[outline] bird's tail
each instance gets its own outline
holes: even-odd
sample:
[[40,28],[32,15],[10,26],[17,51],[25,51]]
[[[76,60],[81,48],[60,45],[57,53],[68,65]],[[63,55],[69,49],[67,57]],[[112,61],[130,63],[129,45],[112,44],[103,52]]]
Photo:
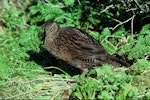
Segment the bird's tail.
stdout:
[[112,55],[108,61],[108,63],[109,63],[116,66],[124,66],[129,67],[131,65],[122,59],[116,57],[112,57]]

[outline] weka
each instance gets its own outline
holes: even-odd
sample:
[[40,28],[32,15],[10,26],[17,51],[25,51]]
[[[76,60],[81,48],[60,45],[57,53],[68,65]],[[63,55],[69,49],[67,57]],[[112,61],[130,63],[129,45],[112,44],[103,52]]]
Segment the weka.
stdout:
[[73,66],[79,68],[83,70],[86,70],[95,66],[101,66],[101,65],[106,63],[111,64],[115,66],[118,66],[123,65],[128,66],[128,63],[124,62],[124,61],[114,57],[108,54],[101,44],[97,41],[93,39],[90,35],[83,31],[74,27],[66,27],[60,28],[58,24],[56,22],[52,21],[48,21],[45,25],[45,38],[44,45],[48,52],[53,55],[57,58],[61,59]]

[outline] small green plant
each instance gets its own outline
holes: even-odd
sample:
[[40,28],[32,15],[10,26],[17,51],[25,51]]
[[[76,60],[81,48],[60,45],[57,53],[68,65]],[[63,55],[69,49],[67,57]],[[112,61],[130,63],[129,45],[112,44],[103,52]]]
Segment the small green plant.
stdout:
[[118,98],[123,99],[128,98],[133,99],[137,92],[137,88],[131,85],[136,79],[136,77],[129,75],[128,75],[123,71],[118,72],[114,72],[111,67],[112,66],[105,65],[104,66],[100,68],[98,67],[90,71],[89,74],[92,73],[94,73],[96,76],[94,78],[87,76],[88,77],[83,76],[79,77],[76,76],[74,77],[78,83],[75,85],[74,86],[73,91],[73,95],[80,100],[95,99],[113,99]]

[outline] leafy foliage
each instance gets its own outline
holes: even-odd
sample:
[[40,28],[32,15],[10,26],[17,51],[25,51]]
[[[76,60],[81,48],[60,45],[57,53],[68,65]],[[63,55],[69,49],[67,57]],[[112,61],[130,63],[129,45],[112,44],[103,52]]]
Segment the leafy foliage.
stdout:
[[54,19],[55,17],[59,16],[65,12],[60,8],[60,6],[59,5],[55,5],[50,2],[46,3],[46,2],[39,1],[37,4],[37,5],[30,7],[30,10],[31,14],[35,15],[36,14],[38,13],[41,14],[35,17],[33,17],[31,22],[34,23],[35,22],[39,22],[45,20],[45,21],[50,19]]
[[137,36],[138,41],[137,42],[129,54],[129,59],[136,58],[134,59],[142,58],[146,56],[148,56],[148,54],[150,51],[150,33],[149,35],[150,31],[150,24],[146,24],[148,25],[143,26],[142,30],[140,32],[138,38]]
[[[149,11],[149,0],[121,0],[123,1],[109,0],[103,1],[95,0],[94,2],[90,0],[63,0],[42,0],[34,1],[30,0],[26,0],[23,4],[21,0],[17,1],[13,0],[9,2],[4,0],[0,1],[0,5],[5,3],[5,7],[1,6],[0,21],[0,69],[0,98],[5,99],[61,99],[66,93],[69,99],[70,94],[72,98],[79,99],[128,99],[150,99],[149,90],[150,78],[149,80],[150,66],[150,25],[148,20],[150,16]],[[52,75],[51,72],[48,72],[43,69],[44,66],[42,62],[46,62],[44,58],[48,59],[48,55],[44,55],[41,51],[43,51],[43,42],[42,38],[43,30],[43,24],[48,20],[54,20],[58,22],[61,26],[74,26],[79,28],[87,32],[104,46],[105,48],[110,54],[122,56],[124,59],[133,61],[130,68],[114,68],[114,66],[104,65],[100,68],[99,66],[88,72],[86,72],[81,75],[76,75],[72,77],[65,73],[61,68],[62,74],[56,74]],[[31,60],[31,56],[29,52],[33,52],[35,61]],[[53,60],[52,56],[49,62],[53,62]],[[56,63],[62,63],[58,61],[54,61]],[[60,69],[55,67],[51,67],[54,69]],[[68,67],[69,71],[72,69]],[[66,91],[70,92],[68,95]],[[67,67],[69,65],[64,65]],[[73,70],[74,72],[77,70]]]
[[[111,67],[106,65],[100,68],[96,68],[90,72],[94,71],[96,74],[97,75],[96,78],[90,78],[92,77],[85,78],[85,76],[79,77],[75,77],[79,83],[74,86],[75,87],[74,90],[75,91],[74,94],[77,98],[81,100],[94,99],[112,99],[119,98],[117,99],[128,98],[133,99],[133,96],[136,94],[137,90],[138,89],[130,85],[134,80],[135,80],[133,76],[129,75],[126,75],[125,72],[116,72],[112,71]],[[128,81],[130,84],[127,84]]]

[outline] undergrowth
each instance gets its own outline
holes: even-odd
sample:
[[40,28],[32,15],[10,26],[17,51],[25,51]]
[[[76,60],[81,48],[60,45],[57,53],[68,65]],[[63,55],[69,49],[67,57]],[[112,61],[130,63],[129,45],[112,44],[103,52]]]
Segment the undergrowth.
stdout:
[[[146,21],[150,18],[149,11],[150,2],[146,0],[143,2],[140,0],[126,0],[120,1],[109,0],[106,2],[101,2],[97,0],[94,3],[90,0],[66,0],[62,1],[50,0],[38,0],[37,2],[30,0],[24,0],[25,4],[19,1],[7,1],[2,0],[0,3],[6,6],[1,6],[0,11],[0,59],[0,99],[69,99],[67,98],[83,100],[94,99],[112,99],[123,100],[127,99],[131,100],[144,99],[150,99],[150,51],[150,22]],[[49,20],[54,20],[59,23],[61,27],[66,26],[73,26],[81,29],[89,33],[94,38],[101,43],[108,52],[112,55],[120,56],[132,65],[128,68],[122,67],[118,68],[110,65],[97,66],[88,72],[85,72],[80,75],[71,76],[66,72],[61,69],[58,65],[60,64],[68,68],[67,71],[71,71],[71,67],[59,61],[53,61],[54,59],[49,59],[47,54],[43,53],[45,50],[43,46],[43,39],[44,31],[43,29],[44,23]],[[62,73],[60,74],[53,74],[53,70],[47,71],[45,69],[56,69]],[[31,53],[35,55],[31,61]],[[51,66],[47,66],[47,62],[51,62]],[[76,72],[74,69],[71,73]],[[98,9],[94,9],[96,5]],[[53,67],[53,64],[57,66]]]

